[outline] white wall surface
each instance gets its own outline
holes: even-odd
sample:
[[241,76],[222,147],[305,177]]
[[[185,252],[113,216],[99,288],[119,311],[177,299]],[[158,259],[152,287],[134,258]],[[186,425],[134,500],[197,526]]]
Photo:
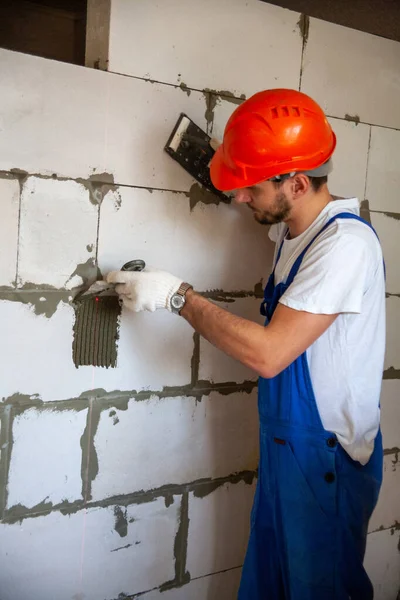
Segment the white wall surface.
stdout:
[[198,125],[220,138],[227,119],[243,97],[269,87],[291,87],[305,91],[322,104],[339,139],[331,182],[332,193],[369,201],[372,221],[382,241],[387,267],[388,342],[381,404],[385,459],[384,486],[370,526],[366,563],[379,600],[395,600],[400,586],[399,542],[400,352],[400,282],[397,266],[400,215],[398,189],[400,44],[310,18],[308,41],[303,39],[298,24],[300,15],[257,0],[172,0],[168,2],[112,0],[108,73],[0,50],[0,207],[0,319],[3,344],[0,377],[0,511],[1,600],[118,600],[140,594],[147,600],[233,600],[236,596],[247,539],[258,447],[255,375],[193,334],[186,322],[168,314],[122,314],[117,369],[75,367],[72,361],[73,296],[85,272],[98,265],[104,273],[137,256],[193,282],[199,290],[213,294],[224,309],[259,322],[257,290],[269,275],[272,253],[266,229],[258,226],[244,209],[222,204],[191,204],[192,179],[162,151],[180,112],[186,112]]
[[297,87],[299,75],[302,43],[297,28],[299,14],[254,0],[203,0],[200,4],[194,0],[174,0],[162,3],[112,0],[111,16],[109,70],[142,78],[178,85],[183,81],[189,88],[200,89],[228,90],[236,96],[252,94],[262,88],[274,85],[278,87]]
[[310,19],[310,29],[303,59],[303,68],[301,89],[319,102],[328,115],[343,118],[347,115],[359,118],[362,122],[394,128],[400,128],[400,115],[398,109],[400,97],[400,75],[399,71],[400,51],[400,43],[316,19]]

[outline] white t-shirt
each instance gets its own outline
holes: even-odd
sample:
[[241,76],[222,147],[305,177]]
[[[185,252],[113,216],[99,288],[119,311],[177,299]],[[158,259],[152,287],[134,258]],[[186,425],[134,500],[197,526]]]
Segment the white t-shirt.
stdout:
[[[330,225],[317,239],[304,256],[300,269],[293,282],[280,299],[280,303],[293,309],[318,314],[340,314],[324,334],[307,349],[308,364],[318,409],[324,429],[334,432],[342,446],[352,458],[363,464],[367,463],[374,448],[374,440],[379,427],[380,415],[379,405],[385,348],[385,285],[382,252],[378,239],[370,227],[356,220],[338,220]],[[347,211],[359,215],[359,201],[353,198],[331,201],[306,231],[292,239],[285,239],[275,273],[275,284],[285,281],[296,258],[316,234],[333,215]],[[275,257],[282,239],[287,233],[287,226],[283,223],[271,226],[269,236],[276,244]]]

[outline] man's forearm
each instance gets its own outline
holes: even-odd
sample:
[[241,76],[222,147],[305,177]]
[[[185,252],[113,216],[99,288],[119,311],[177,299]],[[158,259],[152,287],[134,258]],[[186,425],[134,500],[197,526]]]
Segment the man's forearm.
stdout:
[[190,290],[186,293],[186,303],[180,314],[191,324],[194,329],[215,346],[263,376],[271,376],[267,365],[268,341],[268,336],[264,327],[258,324],[232,314]]
[[181,313],[184,318],[192,325],[194,329],[214,345],[227,354],[233,357],[252,369],[265,378],[274,377],[289,365],[319,338],[332,324],[339,315],[325,314],[314,314],[295,310],[279,303],[269,324],[266,327],[236,316],[217,306],[189,289],[187,293],[187,301]]

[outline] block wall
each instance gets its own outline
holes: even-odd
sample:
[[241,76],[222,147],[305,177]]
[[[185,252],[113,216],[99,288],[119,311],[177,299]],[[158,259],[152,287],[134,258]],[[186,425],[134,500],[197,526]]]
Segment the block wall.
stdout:
[[80,286],[136,257],[194,283],[196,289],[234,313],[261,322],[258,311],[262,287],[269,274],[273,249],[267,238],[267,230],[256,224],[246,208],[227,205],[200,191],[196,183],[162,151],[180,112],[185,112],[200,126],[220,138],[227,118],[244,97],[267,87],[290,87],[307,92],[322,104],[339,139],[330,189],[333,194],[358,197],[381,238],[387,265],[388,342],[382,396],[382,423],[385,447],[385,478],[381,498],[371,523],[366,561],[379,600],[395,600],[400,584],[400,467],[398,460],[400,441],[400,278],[397,267],[400,233],[399,168],[400,138],[400,44],[314,19],[255,0],[174,0],[169,2],[112,0],[108,73],[0,50],[0,321],[3,341],[0,368],[0,510],[1,600],[119,600],[139,597],[149,600],[231,600],[235,599],[248,535],[249,516],[255,487],[258,450],[256,375],[200,339],[183,320],[169,314],[121,314],[117,369],[75,367],[72,360],[73,298]]

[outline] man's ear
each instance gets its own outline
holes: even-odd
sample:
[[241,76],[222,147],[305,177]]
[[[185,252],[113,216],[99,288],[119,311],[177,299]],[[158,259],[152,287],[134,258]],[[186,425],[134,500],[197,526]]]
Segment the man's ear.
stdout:
[[291,190],[293,199],[298,199],[305,195],[309,191],[311,187],[311,183],[309,177],[301,173],[296,173],[290,180],[292,188]]

